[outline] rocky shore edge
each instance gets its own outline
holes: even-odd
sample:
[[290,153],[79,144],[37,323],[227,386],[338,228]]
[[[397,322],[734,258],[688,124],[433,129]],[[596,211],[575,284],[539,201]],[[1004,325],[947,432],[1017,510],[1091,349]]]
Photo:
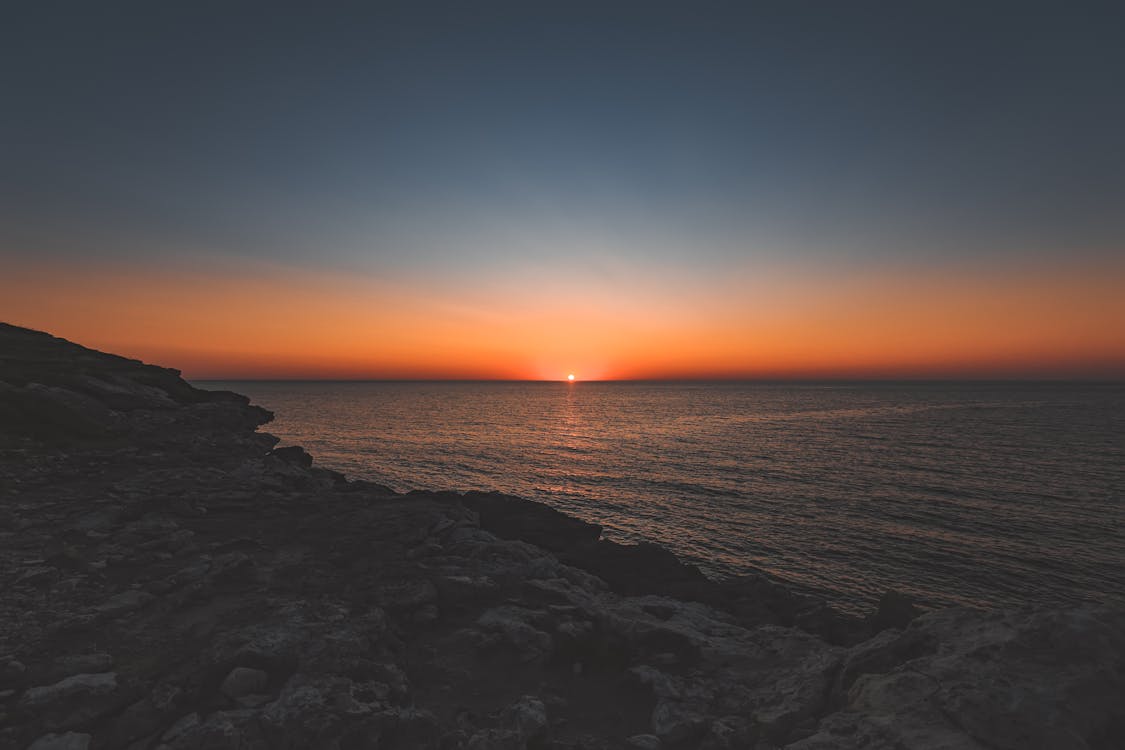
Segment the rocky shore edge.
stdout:
[[195,389],[172,370],[94,351],[38,331],[0,325],[0,749],[389,748],[602,750],[608,748],[1095,748],[1125,748],[1125,611],[1100,605],[987,612],[958,608],[918,613],[905,598],[889,595],[869,618],[856,619],[761,575],[715,582],[655,544],[621,545],[602,539],[600,528],[533,501],[491,493],[412,492],[405,494],[317,467],[309,454],[257,429],[273,416],[238,394]]

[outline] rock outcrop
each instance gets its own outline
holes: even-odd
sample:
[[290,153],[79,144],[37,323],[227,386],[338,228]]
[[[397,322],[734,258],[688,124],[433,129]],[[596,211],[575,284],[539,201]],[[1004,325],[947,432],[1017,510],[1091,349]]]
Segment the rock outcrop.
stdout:
[[1108,607],[992,612],[953,609],[920,614],[893,595],[867,622],[849,618],[764,576],[714,582],[659,547],[617,545],[600,539],[600,528],[536,503],[500,495],[411,492],[406,496],[317,467],[309,454],[256,430],[272,416],[236,394],[195,390],[174,371],[92,351],[38,332],[0,326],[0,748],[341,748],[802,748],[1125,748],[1125,613]]

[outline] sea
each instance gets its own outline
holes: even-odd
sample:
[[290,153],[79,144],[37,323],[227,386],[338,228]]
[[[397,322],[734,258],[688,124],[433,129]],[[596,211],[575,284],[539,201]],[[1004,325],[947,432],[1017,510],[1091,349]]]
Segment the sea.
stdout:
[[605,537],[621,542],[652,541],[665,546],[714,577],[764,571],[800,590],[819,594],[844,611],[865,612],[890,588],[912,595],[924,606],[1000,607],[1097,601],[1125,602],[1125,383],[994,382],[744,383],[720,382],[207,382],[197,385],[239,391],[277,415],[264,429],[313,453],[317,464],[399,490],[494,490],[537,500],[605,527]]

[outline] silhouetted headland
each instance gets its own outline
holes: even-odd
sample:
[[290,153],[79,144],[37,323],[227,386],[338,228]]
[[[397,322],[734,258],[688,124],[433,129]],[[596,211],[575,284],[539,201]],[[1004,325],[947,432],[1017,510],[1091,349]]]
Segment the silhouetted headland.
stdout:
[[500,494],[411,492],[405,495],[316,466],[312,456],[257,430],[273,416],[236,393],[197,390],[171,370],[87,349],[40,332],[0,325],[0,748],[548,748],[555,750],[618,748],[1116,748],[1125,746],[1125,611],[1108,606],[992,611],[949,609],[920,613],[910,601],[891,592],[867,619],[845,615],[764,575],[713,581],[656,544],[622,545],[601,539],[601,528],[538,503]]

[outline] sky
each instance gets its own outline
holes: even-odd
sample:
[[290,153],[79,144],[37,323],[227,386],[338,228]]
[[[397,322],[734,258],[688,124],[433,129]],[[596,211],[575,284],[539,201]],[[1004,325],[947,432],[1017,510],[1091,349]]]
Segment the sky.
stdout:
[[8,10],[0,34],[0,319],[182,370],[193,378],[577,378],[988,377],[1123,378],[1125,370],[1125,11],[1108,3],[831,2],[453,3],[43,2]]

